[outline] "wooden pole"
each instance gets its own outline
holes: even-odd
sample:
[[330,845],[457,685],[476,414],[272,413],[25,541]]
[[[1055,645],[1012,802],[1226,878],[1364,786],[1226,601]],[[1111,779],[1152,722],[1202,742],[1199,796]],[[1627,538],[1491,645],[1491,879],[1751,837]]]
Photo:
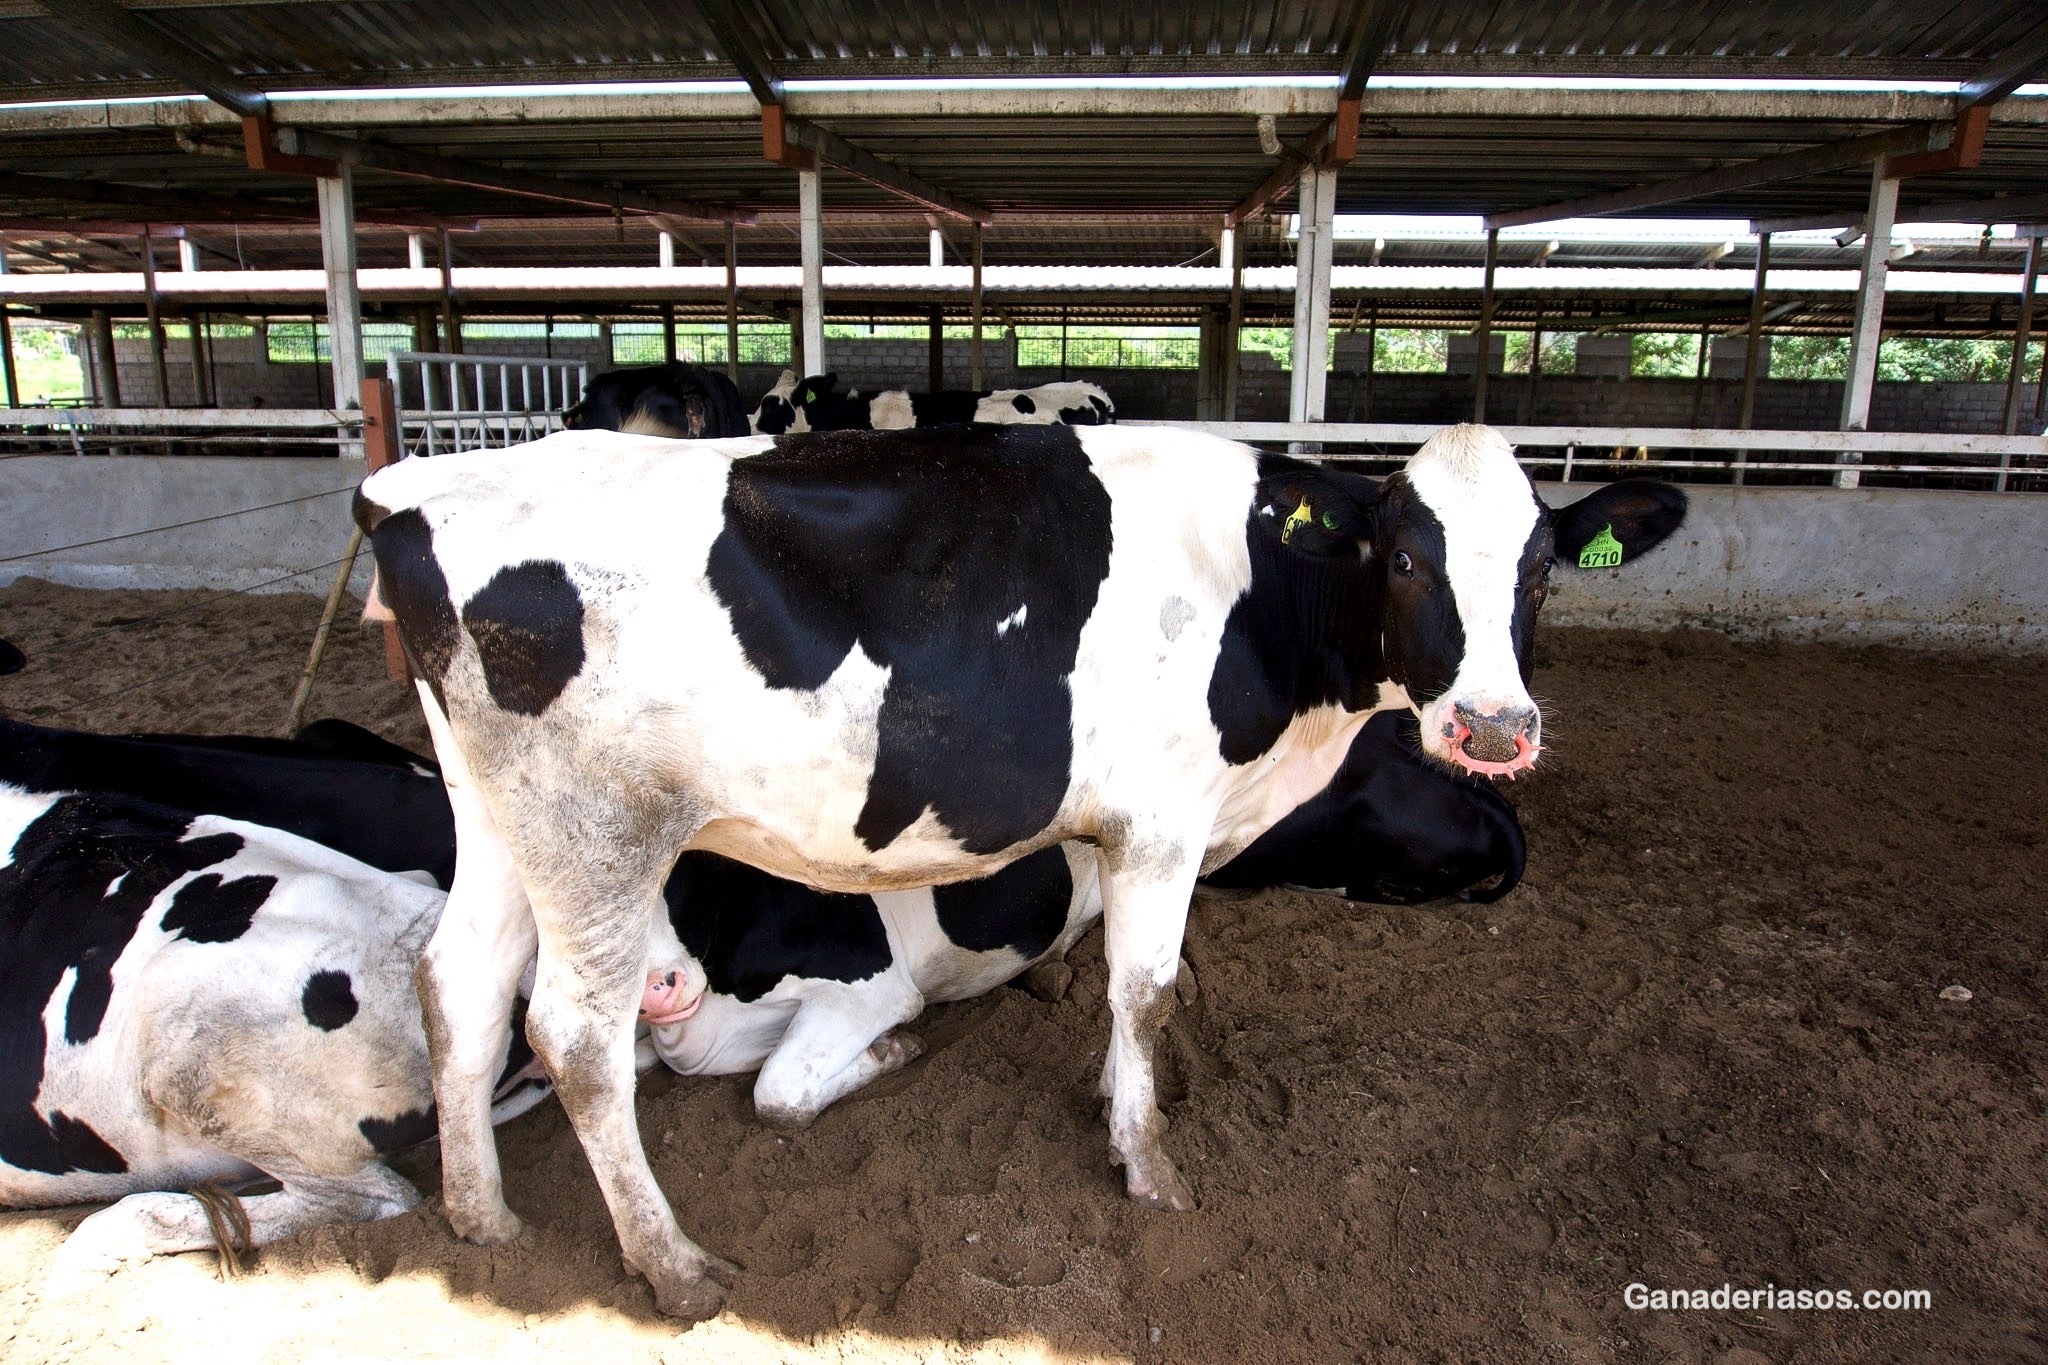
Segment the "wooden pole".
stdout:
[[1699,349],[1696,366],[1695,383],[1691,405],[1690,426],[1696,430],[1700,425],[1708,369],[1711,340],[1710,327],[1702,325],[1699,335]]
[[[1748,322],[1741,401],[1737,426],[1745,430],[1752,429],[1760,371],[1763,367],[1763,320],[1765,308],[1765,293],[1772,234],[1764,232],[1758,235],[1758,254]],[[1748,449],[1736,451],[1733,483],[1739,486],[1745,482]]]
[[1495,285],[1498,256],[1498,228],[1489,228],[1487,233],[1480,318],[1476,336],[1477,352],[1473,407],[1473,422],[1485,422],[1488,379],[1490,364],[1490,345],[1495,299]]
[[0,362],[4,362],[5,401],[9,408],[21,407],[15,354],[13,346],[11,320],[4,306],[0,306]]
[[443,334],[443,347],[446,353],[462,354],[463,346],[452,281],[452,252],[449,232],[443,228],[438,235],[439,261],[441,281],[441,315]]
[[142,239],[142,255],[145,289],[146,314],[151,340],[151,355],[159,407],[172,407],[168,384],[165,354],[166,340],[162,323],[156,280],[153,240],[148,224],[144,224]]
[[928,310],[928,391],[936,392],[944,388],[944,313],[942,308],[934,307]]

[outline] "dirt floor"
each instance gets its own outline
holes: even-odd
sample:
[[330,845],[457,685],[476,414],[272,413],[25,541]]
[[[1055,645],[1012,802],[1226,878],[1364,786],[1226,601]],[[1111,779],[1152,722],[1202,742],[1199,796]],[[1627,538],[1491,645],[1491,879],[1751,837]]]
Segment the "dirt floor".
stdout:
[[[924,1019],[930,1057],[791,1138],[753,1121],[747,1080],[648,1079],[639,1110],[657,1172],[691,1235],[746,1269],[722,1316],[683,1334],[654,1315],[645,1285],[626,1272],[579,1146],[552,1104],[501,1130],[511,1200],[529,1231],[504,1249],[459,1245],[435,1212],[309,1235],[262,1253],[251,1276],[224,1284],[201,1254],[154,1263],[64,1303],[41,1299],[41,1273],[81,1210],[0,1214],[0,1356],[10,1360],[591,1360],[612,1349],[637,1360],[1770,1360],[2048,1360],[2048,923],[2043,914],[2047,663],[1993,657],[1731,643],[1717,635],[1549,631],[1536,677],[1553,749],[1538,776],[1515,787],[1530,837],[1528,880],[1502,904],[1381,908],[1293,890],[1197,900],[1187,949],[1200,994],[1169,1029],[1170,1144],[1201,1200],[1193,1215],[1145,1213],[1122,1199],[1091,1094],[1108,1027],[1098,938],[1081,946],[1073,991],[1056,1005],[1010,990]],[[0,712],[75,727],[272,732],[281,722],[319,606],[311,597],[244,598],[114,630],[200,601],[198,594],[90,593],[25,582],[0,592],[0,632],[29,650],[30,668],[0,682]],[[1928,1311],[1632,1311],[1623,1298],[1632,1282],[1655,1288],[1929,1289]],[[375,643],[343,628],[313,707],[423,745],[409,693],[385,681]],[[407,1167],[430,1190],[437,1171],[426,1153]]]

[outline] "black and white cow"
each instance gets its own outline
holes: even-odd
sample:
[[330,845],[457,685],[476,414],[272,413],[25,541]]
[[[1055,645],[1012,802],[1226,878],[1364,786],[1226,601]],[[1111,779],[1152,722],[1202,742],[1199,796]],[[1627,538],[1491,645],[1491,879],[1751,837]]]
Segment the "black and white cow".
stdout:
[[0,718],[0,780],[37,792],[72,790],[111,792],[178,810],[266,824],[305,838],[372,867],[396,873],[422,872],[442,889],[453,883],[455,831],[445,794],[432,767],[407,751],[343,721],[316,722],[293,740],[179,735],[110,736],[46,728]]
[[688,1241],[649,1170],[632,1116],[633,1025],[648,974],[681,960],[678,996],[703,991],[706,976],[658,914],[661,881],[681,850],[704,848],[831,891],[867,892],[970,879],[1070,837],[1098,845],[1113,1028],[1103,1076],[1113,1150],[1135,1200],[1188,1209],[1193,1197],[1165,1150],[1150,1052],[1171,997],[1192,884],[1327,785],[1374,711],[1414,709],[1425,753],[1470,772],[1512,774],[1537,761],[1542,725],[1525,683],[1531,637],[1553,564],[1598,541],[1633,560],[1681,523],[1685,497],[1663,484],[1616,483],[1558,512],[1544,507],[1498,433],[1471,425],[1441,431],[1397,474],[1380,482],[1185,431],[970,426],[671,446],[567,433],[515,450],[405,462],[370,476],[356,499],[454,800],[460,855],[451,901],[418,973],[440,1104],[445,1206],[459,1234],[488,1242],[516,1236],[489,1133],[488,1099],[522,966],[540,953],[527,1029],[593,1162],[630,1264],[650,1279],[663,1312],[695,1318],[716,1310],[733,1269]]
[[748,417],[741,397],[730,379],[718,370],[677,362],[610,371],[591,378],[579,401],[564,411],[562,420],[569,429],[603,429],[681,439],[710,439],[748,435]]
[[893,389],[867,395],[858,389],[839,394],[835,373],[798,379],[793,371],[784,371],[749,419],[752,431],[770,435],[816,431],[865,429],[890,430],[974,422],[998,424],[1092,426],[1115,422],[1115,408],[1104,388],[1086,381],[1060,381],[1024,389],[952,390],[924,393]]
[[1204,884],[1247,889],[1286,884],[1335,890],[1354,900],[1402,904],[1460,895],[1484,904],[1499,900],[1518,885],[1526,865],[1526,841],[1514,806],[1484,779],[1452,772],[1423,757],[1416,720],[1406,711],[1376,714],[1360,731],[1330,785],[1272,827],[1228,863],[1203,875]]
[[[284,831],[104,792],[31,791],[0,781],[0,1207],[34,1207],[118,1198],[119,1202],[87,1219],[66,1243],[51,1278],[64,1285],[135,1259],[214,1244],[204,1205],[181,1190],[204,1182],[270,1176],[282,1189],[243,1200],[252,1246],[328,1223],[387,1217],[414,1207],[419,1195],[381,1161],[434,1134],[429,1059],[412,979],[418,955],[440,916],[444,893],[418,879],[386,873]],[[529,1108],[548,1093],[523,1048],[502,1059],[490,1116],[497,1122]]]

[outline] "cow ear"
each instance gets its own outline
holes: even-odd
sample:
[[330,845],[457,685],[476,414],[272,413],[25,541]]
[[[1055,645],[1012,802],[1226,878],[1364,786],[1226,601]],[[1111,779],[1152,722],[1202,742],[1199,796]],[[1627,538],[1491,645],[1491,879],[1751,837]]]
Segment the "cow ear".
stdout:
[[1554,512],[1556,557],[1564,566],[1576,568],[1615,568],[1635,559],[1660,544],[1683,524],[1689,502],[1684,492],[1671,484],[1650,480],[1626,480],[1602,486],[1584,498]]
[[1293,468],[1278,471],[1260,479],[1253,517],[1266,535],[1292,551],[1311,557],[1356,556],[1361,544],[1372,541],[1379,484],[1363,476],[1312,468]]

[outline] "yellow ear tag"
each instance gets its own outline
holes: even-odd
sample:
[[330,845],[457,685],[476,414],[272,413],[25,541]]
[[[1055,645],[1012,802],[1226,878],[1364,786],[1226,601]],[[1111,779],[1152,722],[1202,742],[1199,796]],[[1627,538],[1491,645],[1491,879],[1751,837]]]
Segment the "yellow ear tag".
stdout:
[[1613,568],[1620,565],[1624,556],[1624,548],[1614,535],[1610,524],[1594,537],[1580,552],[1577,562],[1579,568]]
[[1312,524],[1315,519],[1308,499],[1304,496],[1299,505],[1284,522],[1282,532],[1283,545],[1288,544],[1297,527]]

